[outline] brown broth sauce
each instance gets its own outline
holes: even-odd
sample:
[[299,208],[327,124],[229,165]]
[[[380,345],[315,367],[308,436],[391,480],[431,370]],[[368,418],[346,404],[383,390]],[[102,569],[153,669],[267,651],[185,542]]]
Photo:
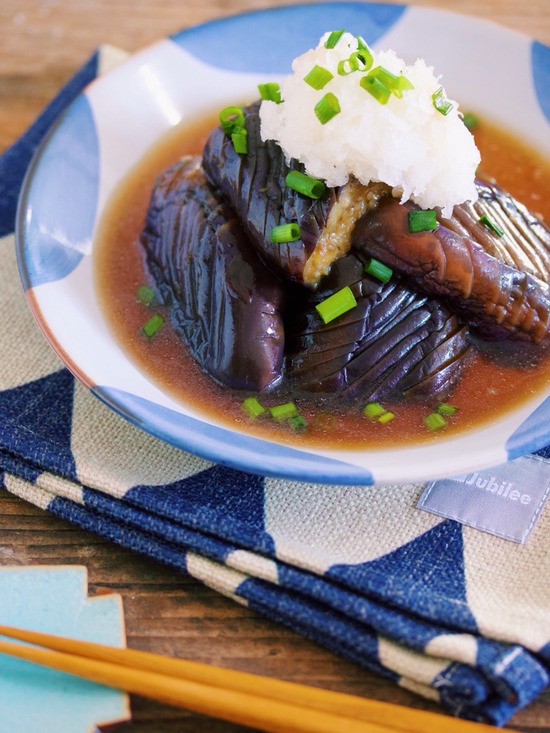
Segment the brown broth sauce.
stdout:
[[[220,387],[202,372],[167,323],[150,340],[141,333],[141,327],[155,311],[137,302],[135,295],[137,288],[146,281],[138,239],[142,228],[152,186],[157,174],[183,154],[199,154],[210,129],[218,122],[213,114],[183,127],[173,128],[137,165],[117,189],[103,217],[95,246],[95,276],[100,301],[115,337],[129,356],[163,391],[230,426],[258,436],[273,438],[296,445],[320,445],[343,448],[393,447],[397,444],[426,442],[461,432],[491,421],[544,389],[550,382],[548,355],[535,367],[518,368],[478,353],[465,369],[460,383],[449,401],[460,409],[444,430],[431,433],[423,426],[422,419],[431,409],[425,405],[384,405],[395,412],[397,418],[386,424],[372,423],[357,411],[328,412],[321,406],[299,402],[300,410],[308,422],[308,431],[298,434],[268,418],[252,421],[243,412],[241,404],[245,394]],[[550,164],[492,124],[480,124],[476,132],[476,141],[482,153],[482,168],[533,211],[550,221]],[[275,395],[261,400],[267,405],[280,402]]]

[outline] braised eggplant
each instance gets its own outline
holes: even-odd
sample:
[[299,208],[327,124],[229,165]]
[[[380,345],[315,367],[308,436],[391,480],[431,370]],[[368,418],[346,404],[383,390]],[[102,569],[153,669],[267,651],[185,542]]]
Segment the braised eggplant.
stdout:
[[368,213],[357,223],[352,236],[352,245],[365,256],[372,255],[400,273],[409,282],[423,293],[441,298],[483,338],[498,340],[512,337],[540,342],[548,336],[550,325],[550,293],[548,284],[550,255],[550,230],[512,197],[497,186],[478,181],[479,202],[457,206],[451,219],[440,218],[434,231],[413,232],[409,230],[408,213],[416,208],[411,204],[401,205],[395,198],[387,197],[382,200],[376,210]]
[[[390,189],[382,184],[366,187],[354,180],[341,188],[328,189],[319,199],[308,198],[286,185],[285,180],[289,170],[304,171],[303,166],[294,160],[287,162],[279,145],[273,140],[262,141],[260,133],[259,102],[244,109],[248,146],[247,155],[236,153],[230,137],[219,127],[215,128],[208,139],[203,152],[203,167],[209,182],[233,208],[254,245],[265,260],[286,279],[313,284],[328,272],[333,261],[349,250],[349,236],[357,219],[376,203],[381,192],[388,193]],[[271,229],[285,222],[297,222],[302,233],[299,240],[274,245],[270,238]]]
[[[412,399],[444,400],[451,394],[470,352],[466,329],[448,309],[435,300],[418,294],[397,281],[385,284],[365,274],[364,264],[354,252],[336,262],[317,292],[301,290],[293,309],[293,318],[286,326],[287,340],[287,377],[300,390],[327,393],[342,401],[414,398]],[[357,301],[357,306],[332,322],[324,324],[314,306],[346,285],[350,287]]]
[[284,289],[278,277],[269,272],[254,250],[232,210],[217,197],[206,183],[199,158],[187,158],[171,167],[159,177],[153,191],[141,240],[145,251],[147,264],[165,305],[169,309],[174,327],[204,370],[219,383],[233,388],[260,391],[272,388],[282,379],[284,336],[282,317]]

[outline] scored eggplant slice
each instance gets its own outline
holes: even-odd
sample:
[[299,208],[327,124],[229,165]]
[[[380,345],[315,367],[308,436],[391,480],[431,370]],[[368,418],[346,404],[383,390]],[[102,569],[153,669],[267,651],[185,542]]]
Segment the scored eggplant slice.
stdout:
[[[333,261],[348,251],[352,229],[358,218],[377,203],[378,197],[389,193],[389,188],[381,183],[367,187],[353,180],[341,188],[327,189],[320,199],[311,199],[286,185],[285,180],[289,170],[304,171],[303,166],[294,160],[287,162],[279,145],[273,140],[262,141],[260,133],[259,102],[243,109],[249,150],[244,156],[236,152],[230,137],[219,126],[211,133],[203,151],[203,167],[210,183],[233,208],[258,251],[284,278],[313,285],[328,272]],[[270,239],[271,228],[286,223],[298,223],[302,235],[297,241],[275,244]]]
[[[363,262],[352,252],[335,263],[329,276],[323,280],[317,292],[306,295],[304,290],[292,310],[292,320],[287,323],[287,377],[299,390],[332,394],[340,401],[413,398],[419,400],[444,400],[450,395],[470,354],[466,328],[460,325],[456,317],[434,299],[420,295],[397,282],[384,284],[365,274]],[[323,323],[313,306],[346,285],[350,287],[357,301],[357,306],[328,324]]]
[[496,186],[477,181],[480,199],[474,204],[456,206],[451,220],[439,218],[435,231],[409,232],[408,213],[416,208],[410,204],[401,205],[396,199],[386,196],[375,210],[368,213],[356,224],[352,239],[353,245],[366,256],[371,255],[401,274],[403,278],[424,293],[443,298],[451,308],[484,338],[498,340],[511,337],[541,342],[548,336],[550,325],[550,293],[548,284],[550,256],[550,230],[512,197]]
[[279,279],[270,272],[259,258],[231,209],[219,200],[206,183],[199,158],[186,158],[165,171],[158,179],[153,190],[141,241],[145,251],[147,265],[165,304],[169,309],[174,327],[203,369],[219,383],[233,388],[260,391],[272,388],[282,379],[284,335],[281,313],[284,300],[284,289]]

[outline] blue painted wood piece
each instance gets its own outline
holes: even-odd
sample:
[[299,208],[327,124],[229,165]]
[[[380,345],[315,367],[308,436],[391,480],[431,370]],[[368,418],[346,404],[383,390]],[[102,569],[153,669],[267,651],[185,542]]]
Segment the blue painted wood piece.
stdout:
[[[59,566],[55,567],[0,567],[0,623],[120,647],[125,647],[124,615],[120,596],[114,594],[87,598],[87,568],[76,566]],[[0,654],[0,733],[48,733],[56,730],[65,733],[91,733],[96,725],[127,720],[130,716],[127,696],[121,692],[65,674]]]

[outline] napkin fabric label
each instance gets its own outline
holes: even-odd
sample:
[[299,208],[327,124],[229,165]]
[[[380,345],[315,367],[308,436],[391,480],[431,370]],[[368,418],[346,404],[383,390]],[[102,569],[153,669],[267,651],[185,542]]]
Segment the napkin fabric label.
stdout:
[[447,479],[430,482],[426,487],[417,504],[419,508],[517,543],[525,543],[541,512],[550,493],[550,461],[537,456],[526,456],[488,470],[464,474]]

